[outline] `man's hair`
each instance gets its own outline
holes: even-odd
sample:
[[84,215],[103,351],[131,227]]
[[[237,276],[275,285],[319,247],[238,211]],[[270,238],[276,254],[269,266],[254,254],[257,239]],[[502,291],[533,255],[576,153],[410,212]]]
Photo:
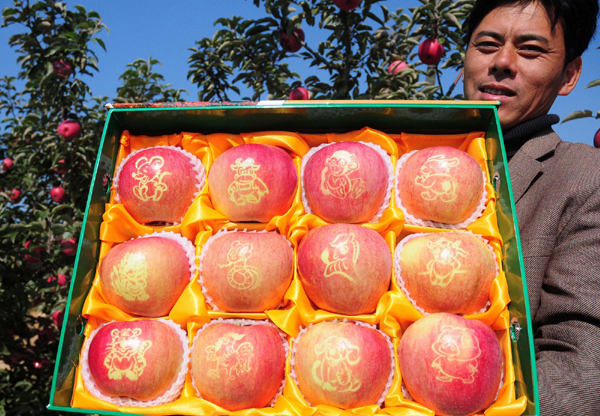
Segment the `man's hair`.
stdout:
[[496,8],[504,5],[517,4],[524,7],[531,3],[539,2],[545,9],[554,28],[558,22],[562,26],[566,51],[565,66],[577,57],[581,56],[588,46],[595,33],[599,8],[598,0],[477,0],[467,21],[467,32],[466,41],[469,41],[475,29],[485,17],[489,13]]

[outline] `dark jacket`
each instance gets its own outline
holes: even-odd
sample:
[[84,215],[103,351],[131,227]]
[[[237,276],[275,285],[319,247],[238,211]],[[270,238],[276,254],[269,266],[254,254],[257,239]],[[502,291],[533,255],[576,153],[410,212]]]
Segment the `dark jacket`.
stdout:
[[522,245],[532,320],[539,386],[541,415],[600,415],[600,151],[587,145],[564,142],[550,127],[537,133],[521,147],[509,162],[509,171],[514,195]]

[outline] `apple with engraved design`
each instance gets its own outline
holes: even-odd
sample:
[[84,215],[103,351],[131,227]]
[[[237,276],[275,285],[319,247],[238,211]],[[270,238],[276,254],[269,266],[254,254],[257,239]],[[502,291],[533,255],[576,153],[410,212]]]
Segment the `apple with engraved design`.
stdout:
[[369,222],[376,214],[384,202],[389,180],[387,167],[381,155],[372,148],[362,143],[349,141],[335,143],[324,147],[315,152],[305,163],[303,178],[303,186],[310,208],[316,215],[329,222],[336,223],[358,223]]
[[492,283],[496,276],[496,259],[489,246],[478,236],[461,232],[442,232],[421,235],[410,239],[399,249],[395,252],[396,279],[403,281],[405,289],[417,305],[429,313],[444,312],[459,314],[469,314],[476,313],[483,309],[488,301]]
[[232,411],[253,408],[262,408],[268,405],[279,391],[285,376],[285,368],[286,354],[282,338],[274,327],[262,324],[242,325],[226,321],[210,325],[202,330],[194,341],[191,357],[191,373],[196,390],[202,398],[223,408]]
[[170,311],[191,279],[190,264],[187,254],[182,245],[173,239],[156,236],[131,240],[112,248],[102,260],[99,270],[99,277],[103,295],[109,303],[130,314],[149,317],[159,317],[168,315]]
[[282,303],[284,296],[292,281],[294,269],[294,254],[292,248],[282,236],[275,232],[232,232],[219,236],[215,236],[213,241],[209,240],[203,250],[201,265],[201,275],[202,283],[212,301],[219,309],[229,312],[263,312],[270,309],[275,309]]
[[174,329],[163,322],[154,320],[138,320],[140,321],[112,322],[99,329],[89,344],[88,363],[91,378],[100,392],[109,397],[128,397],[141,401],[149,401],[157,399],[168,391],[176,381],[182,368],[184,353],[184,347],[181,339]]
[[392,259],[390,250],[383,237],[373,230],[353,224],[330,224],[310,230],[302,240],[298,250],[298,268],[300,281],[309,298],[320,308],[329,311],[349,315],[355,315],[374,312],[382,295],[389,289],[392,271]]
[[393,365],[390,348],[382,333],[375,329],[348,322],[322,322],[313,325],[301,334],[294,351],[294,370],[299,388],[311,406],[325,405],[348,409],[377,404],[384,394]]
[[164,146],[158,146],[144,149],[127,158],[119,173],[117,190],[120,201],[131,216],[138,222],[142,224],[153,223],[179,223],[192,203],[195,197],[204,184],[205,173],[201,163],[195,156],[182,150]]
[[244,144],[229,149],[217,157],[210,170],[208,176],[209,192],[214,208],[227,217],[230,221],[241,222],[247,221],[268,222],[274,217],[285,214],[291,206],[295,195],[298,179],[296,166],[291,157],[287,152],[276,146],[260,144]]
[[411,215],[420,220],[426,220],[448,224],[459,224],[473,215],[479,204],[484,190],[484,180],[481,167],[474,158],[462,150],[447,146],[435,146],[420,150],[410,156],[402,166],[396,179],[396,198],[401,200],[401,204]]
[[503,369],[503,361],[501,347],[495,332],[487,325],[479,321],[467,319],[453,314],[441,313],[427,315],[414,323],[407,329],[400,340],[398,351],[399,362],[403,381],[408,391],[414,400],[441,415],[471,415],[484,410],[494,401],[500,387]]

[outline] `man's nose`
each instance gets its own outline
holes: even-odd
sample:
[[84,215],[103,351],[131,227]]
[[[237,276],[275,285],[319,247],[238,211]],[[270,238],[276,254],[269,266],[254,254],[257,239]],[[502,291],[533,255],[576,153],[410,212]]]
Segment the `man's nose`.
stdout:
[[490,70],[492,73],[509,75],[511,76],[516,73],[516,61],[517,55],[515,49],[507,45],[502,46],[494,56],[494,58],[490,64]]

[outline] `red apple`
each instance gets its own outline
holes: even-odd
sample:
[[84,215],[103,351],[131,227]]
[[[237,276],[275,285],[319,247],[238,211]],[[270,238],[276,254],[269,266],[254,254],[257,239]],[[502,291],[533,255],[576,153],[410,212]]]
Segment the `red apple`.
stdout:
[[277,308],[281,303],[287,290],[291,283],[294,270],[294,254],[292,249],[282,236],[275,232],[258,233],[240,232],[230,232],[210,240],[203,249],[201,264],[202,282],[212,301],[219,309],[229,312],[263,312],[267,310]]
[[471,314],[480,311],[488,302],[492,283],[496,276],[496,266],[495,257],[490,249],[482,239],[474,235],[460,232],[443,232],[422,235],[409,239],[395,255],[396,276],[403,281],[407,292],[419,307],[430,313],[437,312],[446,312],[458,314]]
[[17,189],[12,189],[14,190],[11,190],[9,194],[10,194],[10,199],[14,201],[18,199],[21,193],[21,191]]
[[600,129],[595,133],[593,143],[595,148],[600,148]]
[[61,241],[61,246],[66,247],[68,247],[62,250],[62,253],[68,256],[73,256],[76,252],[76,248],[77,242],[75,238],[69,238],[71,239]]
[[61,159],[57,161],[58,167],[57,167],[52,170],[58,174],[64,174],[70,170],[65,166],[65,159]]
[[345,11],[349,11],[354,9],[359,6],[362,0],[333,0],[333,3],[342,10]]
[[191,277],[190,264],[187,251],[179,242],[167,237],[153,236],[131,240],[112,248],[104,258],[100,266],[99,275],[103,295],[109,303],[130,314],[151,317],[167,316],[189,282]]
[[58,285],[63,286],[65,286],[67,283],[67,276],[63,274],[58,274],[57,279],[58,277],[57,281]]
[[62,60],[55,61],[52,63],[53,67],[53,73],[58,75],[60,79],[67,79],[70,74],[72,70],[72,65],[68,62],[61,59]]
[[55,325],[60,329],[62,326],[63,321],[64,317],[64,311],[62,310],[57,310],[51,314],[51,317],[54,324]]
[[51,199],[56,202],[60,203],[64,201],[66,194],[66,192],[64,188],[59,186],[60,187],[53,187],[50,192]]
[[2,170],[6,172],[7,171],[12,168],[14,164],[13,160],[9,158],[5,158],[2,162]]
[[89,343],[89,351],[87,359],[89,371],[96,386],[103,395],[110,397],[118,397],[123,396],[142,401],[154,400],[166,393],[176,381],[182,368],[185,350],[180,336],[172,327],[161,321],[153,320],[138,320],[140,321],[112,322],[99,329]]
[[387,166],[380,154],[372,148],[364,144],[356,142],[338,142],[324,147],[315,152],[305,163],[303,181],[304,191],[311,210],[317,215],[328,222],[361,223],[370,221],[375,215],[384,202],[389,181]]
[[403,382],[414,400],[441,415],[470,415],[482,411],[492,403],[499,389],[503,370],[501,347],[494,331],[482,322],[463,318],[453,314],[442,313],[428,315],[418,320],[409,327],[400,340],[398,354]]
[[249,221],[268,222],[275,216],[285,214],[291,206],[296,190],[298,180],[296,166],[287,152],[275,146],[259,144],[245,144],[231,148],[217,157],[208,175],[210,196],[215,209],[225,215],[232,221]]
[[309,100],[310,98],[310,91],[303,87],[298,87],[294,89],[293,89],[289,96],[290,101],[291,100]]
[[298,266],[300,281],[309,298],[320,308],[332,312],[350,315],[355,315],[374,312],[381,297],[389,288],[392,271],[392,263],[391,252],[384,239],[376,231],[352,224],[332,224],[313,229],[306,234],[298,249]]
[[455,148],[444,146],[436,146],[417,151],[408,158],[402,167],[396,180],[396,198],[409,214],[421,220],[428,220],[440,223],[451,224],[458,224],[466,220],[472,215],[479,205],[484,187],[483,173],[480,166],[468,153]]
[[[34,263],[39,261],[42,259],[38,256],[32,256],[28,254],[25,255],[25,260],[29,262],[30,263]],[[43,250],[43,247],[36,247],[31,250],[36,254],[40,254]],[[33,242],[29,240],[24,243],[24,248],[28,250],[32,243]]]
[[402,70],[408,68],[408,67],[407,63],[399,60],[396,60],[389,65],[388,72],[390,74],[396,74]]
[[418,55],[422,62],[428,65],[437,65],[440,61],[443,55],[444,51],[443,45],[439,43],[436,39],[429,38],[423,41],[420,45],[418,51]]
[[118,177],[118,185],[117,190],[119,199],[126,209],[136,221],[143,224],[156,222],[175,223],[180,222],[198,193],[204,185],[205,173],[201,161],[191,154],[182,150],[163,146],[159,146],[141,150],[132,154],[122,163]]
[[311,406],[326,405],[348,409],[377,404],[381,405],[381,398],[391,373],[393,365],[390,349],[391,345],[381,333],[374,329],[348,322],[322,322],[309,327],[300,337],[295,347],[294,360],[294,369],[299,388]]
[[254,408],[262,408],[268,405],[279,390],[285,375],[286,354],[282,338],[273,327],[261,324],[242,326],[226,321],[209,325],[199,333],[192,348],[191,363],[191,373],[196,387],[202,398],[231,411]]
[[301,49],[302,43],[305,39],[305,34],[303,30],[299,27],[294,29],[292,34],[288,36],[285,31],[280,32],[280,45],[286,52],[290,52],[294,53]]
[[61,122],[57,130],[58,134],[67,140],[71,140],[79,136],[81,132],[81,127],[79,123],[73,120],[66,120]]

